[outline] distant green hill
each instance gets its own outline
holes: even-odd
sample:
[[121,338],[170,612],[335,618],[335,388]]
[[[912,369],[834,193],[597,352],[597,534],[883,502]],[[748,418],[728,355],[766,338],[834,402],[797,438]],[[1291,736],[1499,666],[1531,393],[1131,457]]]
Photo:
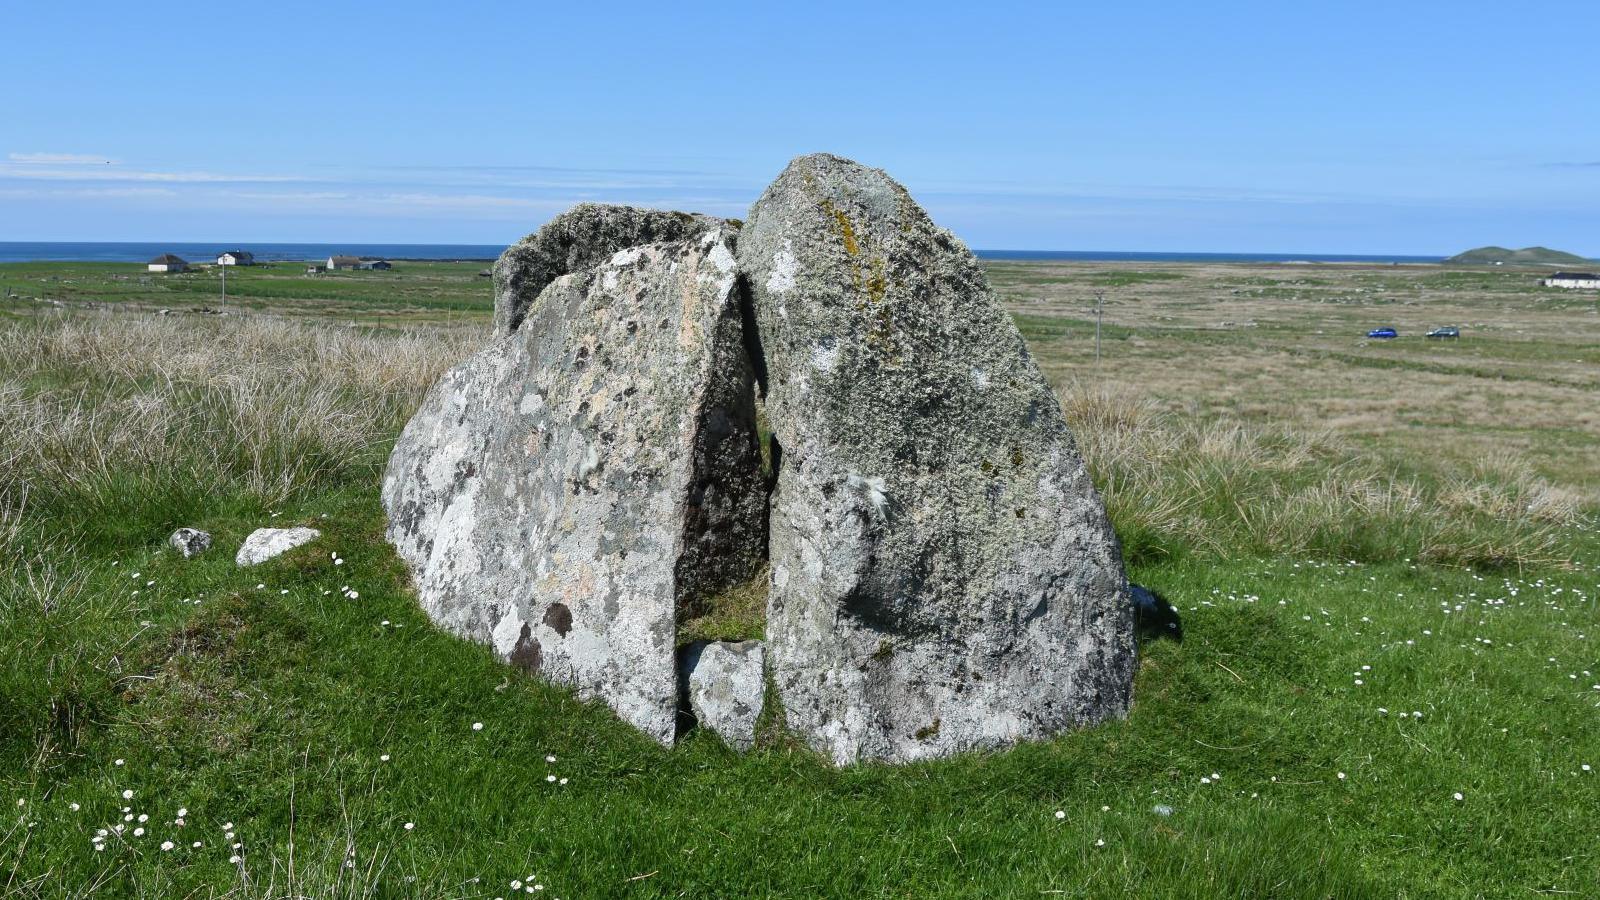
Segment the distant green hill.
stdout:
[[1576,255],[1543,247],[1532,247],[1514,250],[1496,246],[1487,246],[1467,251],[1447,259],[1446,263],[1481,265],[1552,265],[1556,266],[1577,264],[1586,265],[1595,261]]

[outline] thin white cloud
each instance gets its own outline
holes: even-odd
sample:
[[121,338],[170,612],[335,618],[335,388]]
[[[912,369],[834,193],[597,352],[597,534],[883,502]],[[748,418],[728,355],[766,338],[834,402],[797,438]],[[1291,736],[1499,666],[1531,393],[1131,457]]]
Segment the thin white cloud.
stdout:
[[8,154],[7,159],[14,163],[30,165],[40,164],[53,165],[114,165],[118,161],[102,155],[61,153],[13,153]]
[[293,175],[242,175],[202,171],[172,172],[145,170],[131,170],[107,166],[99,167],[51,167],[30,163],[0,163],[0,178],[35,180],[153,182],[170,183],[295,183],[315,180]]
[[0,197],[19,199],[48,198],[167,198],[179,196],[178,192],[168,188],[158,187],[77,188],[72,189],[23,187],[25,188],[0,188]]

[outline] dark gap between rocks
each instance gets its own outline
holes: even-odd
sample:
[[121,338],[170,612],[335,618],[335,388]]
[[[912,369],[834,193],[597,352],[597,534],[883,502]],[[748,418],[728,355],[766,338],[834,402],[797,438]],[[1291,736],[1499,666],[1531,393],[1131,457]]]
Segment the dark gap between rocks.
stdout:
[[675,638],[680,673],[678,730],[680,734],[693,725],[686,694],[687,668],[701,643],[712,641],[764,640],[770,572],[768,561],[768,513],[770,496],[781,461],[781,449],[768,424],[764,402],[766,366],[749,293],[742,278],[736,286],[740,302],[718,323],[712,351],[714,379],[706,389],[693,450],[694,457],[681,552],[675,568],[676,609]]

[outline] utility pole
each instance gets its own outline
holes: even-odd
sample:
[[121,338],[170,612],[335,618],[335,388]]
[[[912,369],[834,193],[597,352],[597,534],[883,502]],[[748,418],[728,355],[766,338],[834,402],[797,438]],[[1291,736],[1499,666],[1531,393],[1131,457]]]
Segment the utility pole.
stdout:
[[1095,358],[1097,365],[1101,357],[1101,322],[1103,311],[1103,305],[1104,291],[1096,291],[1096,305]]
[[221,271],[221,302],[222,308],[225,312],[226,306],[226,277],[227,265],[219,263],[219,268]]

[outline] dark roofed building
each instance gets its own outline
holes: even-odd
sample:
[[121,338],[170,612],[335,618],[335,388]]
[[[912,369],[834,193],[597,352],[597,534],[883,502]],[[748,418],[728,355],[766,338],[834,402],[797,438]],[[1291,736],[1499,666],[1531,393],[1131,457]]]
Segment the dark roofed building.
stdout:
[[165,253],[149,261],[148,266],[148,271],[155,272],[182,272],[187,270],[188,262],[171,253]]
[[359,258],[354,256],[335,255],[329,257],[327,264],[328,270],[352,270],[358,268],[362,262]]

